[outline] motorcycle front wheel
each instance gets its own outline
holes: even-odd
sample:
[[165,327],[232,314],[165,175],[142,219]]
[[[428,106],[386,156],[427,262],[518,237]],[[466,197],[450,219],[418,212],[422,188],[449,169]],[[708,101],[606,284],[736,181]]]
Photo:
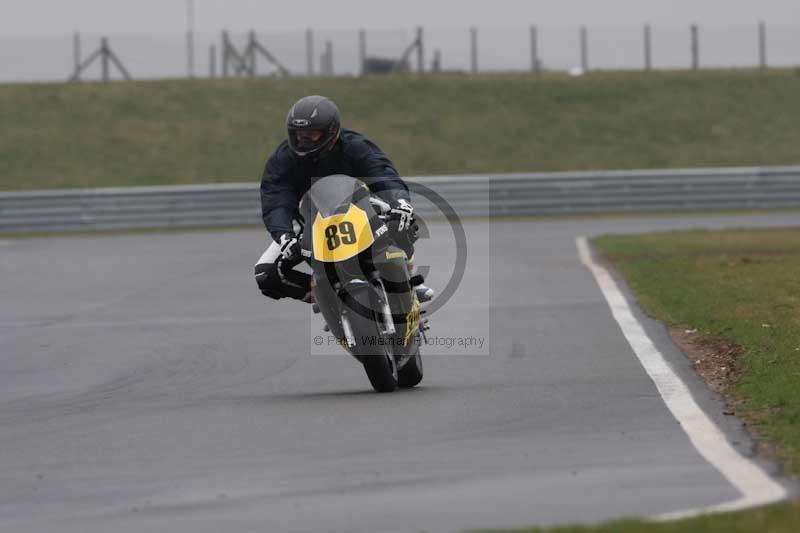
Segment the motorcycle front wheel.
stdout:
[[[355,338],[355,345],[352,349],[353,354],[363,364],[368,378],[374,390],[380,393],[392,392],[398,388],[398,372],[393,354],[394,350],[390,339],[384,338],[379,332],[374,310],[367,316],[352,309],[347,315]],[[368,290],[362,290],[352,297],[359,303],[353,307],[357,310],[372,309]]]

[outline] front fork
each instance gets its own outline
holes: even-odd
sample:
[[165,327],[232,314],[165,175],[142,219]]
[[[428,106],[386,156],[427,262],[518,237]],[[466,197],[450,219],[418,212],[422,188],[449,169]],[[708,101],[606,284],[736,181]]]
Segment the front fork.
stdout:
[[[346,296],[352,289],[363,290],[372,290],[370,301],[374,300],[378,323],[379,333],[384,336],[394,336],[396,332],[389,301],[383,282],[377,272],[373,271],[370,275],[369,288],[362,288],[357,286],[368,283],[358,278],[342,284],[338,282],[333,286],[338,295],[340,302],[347,302]],[[356,341],[348,315],[352,312],[359,312],[349,308],[346,304],[341,307],[340,317],[346,345],[351,348],[355,346]]]

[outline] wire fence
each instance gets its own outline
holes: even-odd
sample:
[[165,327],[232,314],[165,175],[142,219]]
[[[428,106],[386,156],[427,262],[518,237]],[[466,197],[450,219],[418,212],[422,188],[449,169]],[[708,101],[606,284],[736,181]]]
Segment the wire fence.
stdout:
[[[222,34],[170,35],[108,35],[109,49],[134,79],[149,79],[221,76],[227,68],[228,75],[360,75],[368,65],[388,65],[392,68],[419,70],[418,59],[422,59],[422,70],[460,72],[630,70],[707,68],[787,67],[800,65],[800,28],[766,25],[755,22],[749,26],[727,27],[661,27],[657,26],[561,28],[532,26],[511,28],[412,28],[392,30],[304,30],[277,32],[254,32],[255,42],[267,53],[254,52],[255,60],[245,55],[252,37],[248,31],[228,33],[230,48],[225,44]],[[0,37],[0,82],[65,81],[75,74],[76,66],[101,49],[102,35],[85,35],[53,37]],[[84,80],[104,78],[104,64],[99,60],[85,66],[79,77]],[[106,76],[111,79],[122,78],[122,73],[112,68]],[[253,69],[242,69],[240,60],[253,61]],[[405,64],[400,59],[418,43],[422,48],[405,57]]]

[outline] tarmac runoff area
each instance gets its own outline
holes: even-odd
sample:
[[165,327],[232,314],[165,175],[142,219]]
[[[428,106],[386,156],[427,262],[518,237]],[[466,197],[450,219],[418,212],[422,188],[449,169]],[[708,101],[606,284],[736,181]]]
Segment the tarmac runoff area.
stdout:
[[[609,273],[607,280],[576,237],[596,234],[694,228],[797,226],[796,213],[768,215],[466,222],[467,256],[462,284],[431,317],[430,345],[424,347],[425,378],[420,388],[382,396],[372,393],[362,369],[333,342],[314,343],[323,325],[304,303],[263,299],[252,280],[252,266],[267,242],[262,230],[19,240],[2,241],[0,271],[0,531],[29,532],[414,531],[592,522],[629,515],[672,516],[706,508],[740,506],[782,497],[795,488],[773,478],[774,466],[752,458],[750,441],[735,418],[723,416],[723,404],[698,378],[662,326],[645,317]],[[429,283],[441,291],[450,279],[456,254],[449,226],[435,223],[418,246],[418,264],[430,267]],[[701,440],[710,435],[723,460]]]

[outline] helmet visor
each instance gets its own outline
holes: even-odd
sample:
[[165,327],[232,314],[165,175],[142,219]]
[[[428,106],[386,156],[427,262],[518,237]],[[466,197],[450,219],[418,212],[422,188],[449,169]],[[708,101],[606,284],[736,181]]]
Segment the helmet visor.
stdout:
[[312,153],[322,148],[326,141],[325,132],[321,130],[297,129],[289,132],[291,143],[296,152],[301,155]]

